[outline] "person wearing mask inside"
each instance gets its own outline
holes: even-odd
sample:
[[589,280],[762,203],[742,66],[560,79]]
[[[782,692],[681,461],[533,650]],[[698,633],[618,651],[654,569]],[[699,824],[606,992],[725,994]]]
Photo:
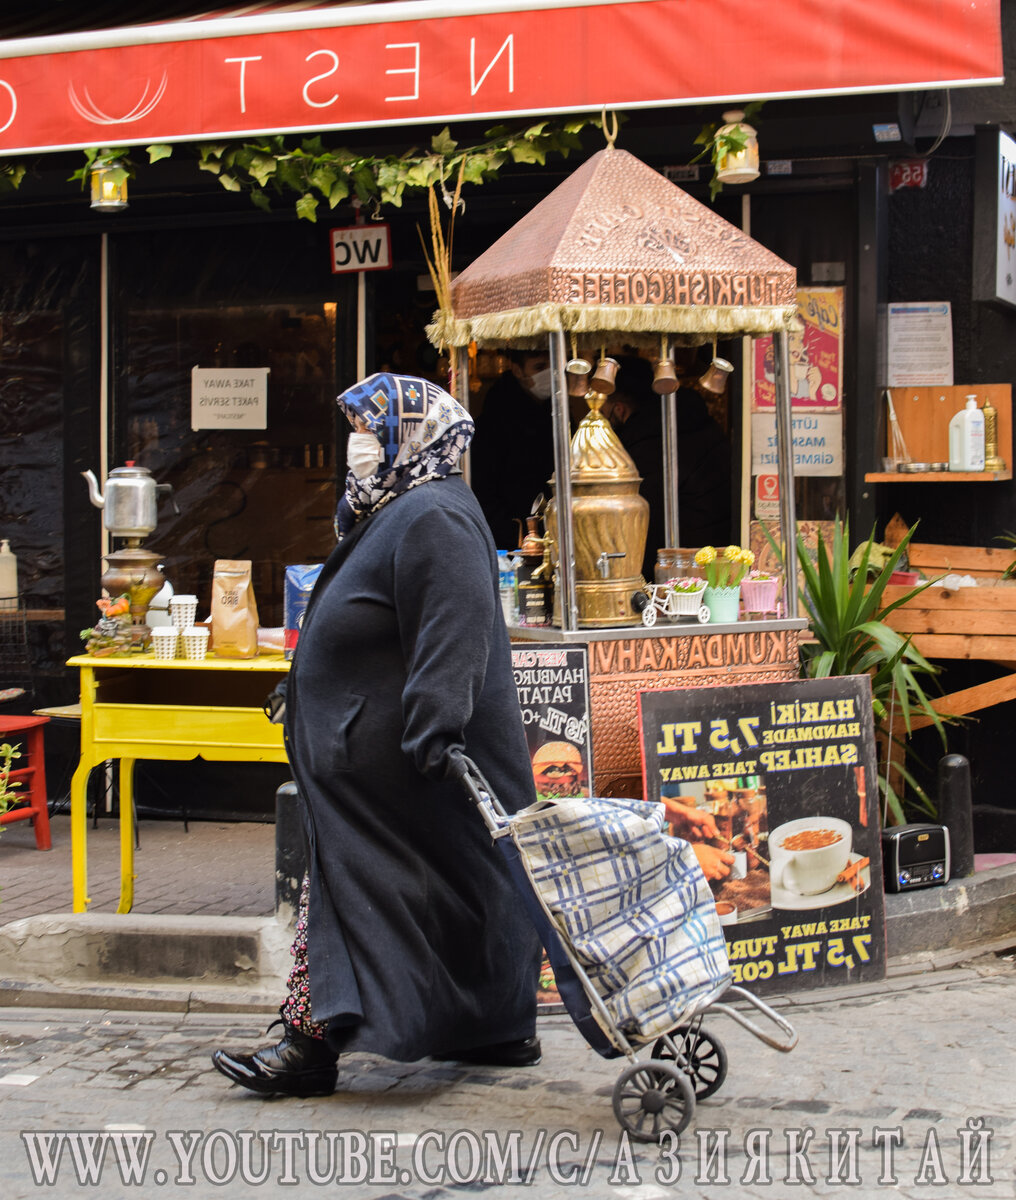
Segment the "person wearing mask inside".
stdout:
[[[730,444],[710,414],[703,397],[692,388],[680,387],[676,394],[677,438],[678,523],[681,546],[726,545],[730,539],[731,505]],[[614,391],[602,409],[642,477],[639,491],[649,504],[649,527],[642,572],[648,582],[653,582],[657,550],[666,545],[664,497],[662,412],[661,399],[652,389],[653,365],[637,355],[621,355]]]
[[476,434],[471,449],[471,483],[497,547],[510,550],[519,544],[519,527],[515,522],[530,515],[535,497],[542,493],[549,496],[548,482],[554,470],[550,359],[546,350],[514,351],[509,355],[511,366],[491,385],[476,423]]
[[285,689],[286,750],[303,805],[309,851],[287,993],[280,1010],[283,1038],[251,1054],[218,1049],[212,1063],[227,1078],[257,1093],[302,1096],[329,1095],[337,1086],[339,1053],[366,1051],[403,1062],[427,1058],[519,1067],[538,1064],[542,1052],[535,1031],[540,945],[503,860],[461,785],[464,753],[473,759],[507,809],[533,804],[535,791],[499,596],[495,548],[475,498],[461,477],[459,461],[473,434],[472,419],[451,395],[423,379],[379,373],[344,391],[337,402],[352,424],[345,489],[336,513],[337,546],[324,566],[309,603]]

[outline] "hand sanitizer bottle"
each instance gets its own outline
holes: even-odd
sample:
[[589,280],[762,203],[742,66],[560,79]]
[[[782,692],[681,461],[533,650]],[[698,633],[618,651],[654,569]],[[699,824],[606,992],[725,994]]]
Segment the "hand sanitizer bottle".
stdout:
[[984,415],[977,405],[977,399],[974,394],[966,397],[965,407],[957,412],[950,421],[949,432],[949,470],[954,471],[983,471],[985,464],[985,432]]

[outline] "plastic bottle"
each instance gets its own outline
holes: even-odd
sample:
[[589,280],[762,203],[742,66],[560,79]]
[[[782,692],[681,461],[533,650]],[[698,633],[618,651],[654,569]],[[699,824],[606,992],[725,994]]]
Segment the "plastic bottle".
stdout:
[[983,471],[985,464],[985,425],[983,412],[978,408],[976,395],[971,395],[966,398],[965,406],[952,417],[949,427],[949,470],[954,471]]
[[499,591],[504,618],[507,624],[514,624],[517,620],[517,582],[515,561],[507,551],[498,551]]
[[8,539],[1,539],[0,544],[0,609],[13,609],[17,607],[18,601],[17,559],[11,550]]

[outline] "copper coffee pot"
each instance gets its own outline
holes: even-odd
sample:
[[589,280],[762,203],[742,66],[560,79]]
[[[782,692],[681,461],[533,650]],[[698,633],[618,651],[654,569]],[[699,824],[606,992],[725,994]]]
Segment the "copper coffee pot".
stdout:
[[723,395],[726,389],[728,379],[733,370],[733,365],[728,361],[714,355],[708,368],[698,381],[698,386],[701,390],[716,396]]

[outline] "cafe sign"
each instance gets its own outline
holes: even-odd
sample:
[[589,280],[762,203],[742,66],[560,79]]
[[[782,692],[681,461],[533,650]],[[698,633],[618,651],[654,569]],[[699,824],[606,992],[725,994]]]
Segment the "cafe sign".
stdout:
[[204,368],[196,366],[192,369],[191,390],[191,429],[213,429],[226,430],[267,428],[267,385],[269,368],[234,367],[230,368]]
[[765,994],[878,980],[885,974],[885,933],[875,748],[869,680],[862,675],[824,679],[639,693],[645,799],[664,803],[673,833],[691,842],[709,881],[725,932],[734,981]]
[[[581,112],[704,103],[719,111],[727,100],[954,87],[1003,82],[1000,0],[938,0],[932,5],[915,5],[913,0],[785,0],[765,8],[765,47],[779,47],[779,53],[760,52],[757,4],[742,0],[526,0],[445,0],[441,2],[332,5],[227,18],[185,20],[0,42],[0,154],[330,130]],[[651,53],[651,47],[723,47],[723,70],[718,73],[715,53]],[[138,13],[125,8],[125,20],[139,21]]]

